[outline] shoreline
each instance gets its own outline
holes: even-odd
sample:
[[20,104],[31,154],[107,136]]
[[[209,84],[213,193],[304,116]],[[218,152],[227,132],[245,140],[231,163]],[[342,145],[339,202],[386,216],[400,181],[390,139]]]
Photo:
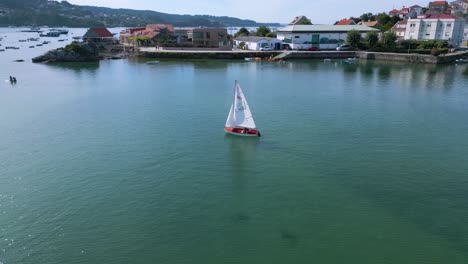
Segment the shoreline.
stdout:
[[137,57],[161,59],[237,59],[242,60],[246,58],[256,57],[264,59],[273,58],[277,60],[293,60],[316,59],[339,59],[356,58],[366,60],[399,61],[399,62],[433,64],[447,64],[456,62],[456,59],[468,58],[468,51],[465,51],[437,56],[411,53],[407,54],[403,53],[371,52],[361,51],[232,51],[210,50],[156,50],[152,51],[146,49],[136,54]]

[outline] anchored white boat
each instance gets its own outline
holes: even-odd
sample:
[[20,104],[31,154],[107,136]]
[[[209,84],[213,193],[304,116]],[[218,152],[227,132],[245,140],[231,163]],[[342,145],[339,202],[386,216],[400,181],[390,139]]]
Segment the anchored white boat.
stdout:
[[234,95],[234,100],[229,112],[227,120],[224,129],[226,133],[235,135],[239,136],[256,137],[261,135],[257,129],[249,106],[241,88],[238,82],[235,80]]

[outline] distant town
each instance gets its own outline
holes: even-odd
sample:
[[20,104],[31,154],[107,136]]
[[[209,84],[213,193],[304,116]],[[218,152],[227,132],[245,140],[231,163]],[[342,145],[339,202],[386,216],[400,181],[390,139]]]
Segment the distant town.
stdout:
[[[367,13],[360,16],[342,19],[331,25],[315,24],[305,16],[296,16],[286,27],[272,28],[261,26],[253,30],[243,27],[231,35],[226,27],[176,27],[171,24],[149,24],[143,27],[127,28],[120,33],[118,42],[126,47],[158,51],[163,50],[185,49],[240,50],[265,51],[290,49],[312,51],[320,50],[351,49],[386,51],[394,51],[412,49],[424,50],[437,49],[448,52],[452,49],[467,46],[468,32],[466,25],[466,20],[468,12],[468,0],[458,0],[451,3],[444,1],[437,1],[429,2],[425,8],[417,5],[390,10],[386,13],[373,14]],[[108,44],[113,44],[117,41],[106,28],[91,28],[83,37],[84,41],[93,42],[101,45]]]

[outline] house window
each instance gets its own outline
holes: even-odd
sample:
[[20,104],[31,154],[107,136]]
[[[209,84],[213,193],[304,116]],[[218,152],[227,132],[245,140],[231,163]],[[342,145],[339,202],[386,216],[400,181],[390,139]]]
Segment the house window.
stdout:
[[203,32],[194,32],[193,34],[193,38],[199,39],[203,39],[203,34],[204,36]]

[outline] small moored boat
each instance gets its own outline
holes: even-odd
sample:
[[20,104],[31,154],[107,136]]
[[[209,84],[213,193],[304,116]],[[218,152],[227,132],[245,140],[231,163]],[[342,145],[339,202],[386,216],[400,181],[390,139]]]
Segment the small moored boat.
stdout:
[[160,62],[156,60],[152,61],[147,61],[146,64],[151,64],[149,65],[155,64],[159,64]]
[[248,104],[241,88],[237,81],[235,81],[234,94],[234,101],[231,106],[224,129],[226,133],[239,136],[255,137],[260,136],[260,132],[257,130],[250,108]]

